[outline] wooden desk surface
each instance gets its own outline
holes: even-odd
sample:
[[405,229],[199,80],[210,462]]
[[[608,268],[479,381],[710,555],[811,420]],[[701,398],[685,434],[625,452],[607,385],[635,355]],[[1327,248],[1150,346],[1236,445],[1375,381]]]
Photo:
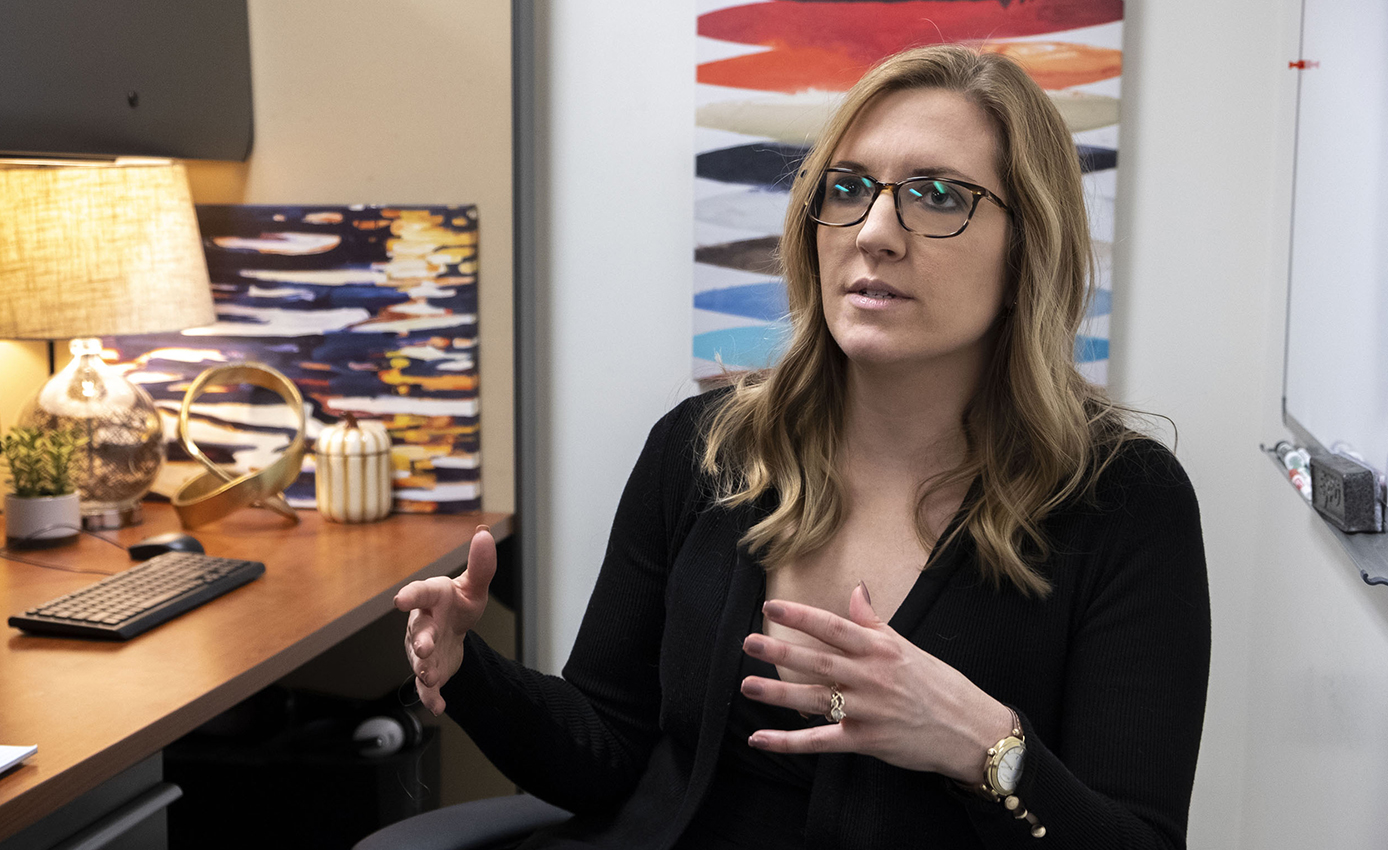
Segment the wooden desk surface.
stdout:
[[[267,564],[264,576],[124,643],[30,636],[7,626],[0,658],[0,744],[38,744],[38,752],[20,766],[0,776],[0,841],[10,836],[241,701],[391,610],[394,593],[409,580],[459,571],[477,524],[488,524],[499,541],[511,534],[511,514],[491,513],[443,516],[395,515],[376,523],[347,525],[324,522],[314,510],[301,511],[301,524],[293,526],[266,510],[244,510],[193,533],[211,555],[258,560]],[[7,617],[101,579],[99,575],[58,571],[0,560],[0,613]],[[133,565],[122,550],[84,534],[77,545],[20,553],[33,561],[114,573]],[[179,529],[169,505],[148,504],[143,525],[107,534],[126,546],[153,534]]]

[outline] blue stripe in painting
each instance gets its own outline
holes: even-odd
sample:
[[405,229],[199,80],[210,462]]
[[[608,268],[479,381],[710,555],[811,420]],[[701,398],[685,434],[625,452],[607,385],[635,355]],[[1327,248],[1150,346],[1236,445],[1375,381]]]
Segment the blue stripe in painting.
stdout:
[[762,368],[771,365],[780,357],[788,329],[782,324],[731,328],[694,335],[693,341],[693,356],[711,361],[721,358],[723,364],[734,369]]
[[699,309],[773,322],[783,318],[788,312],[788,300],[784,283],[777,281],[740,285],[697,293],[694,298],[694,306]]
[[1110,314],[1112,310],[1112,293],[1110,289],[1095,289],[1086,315],[1090,317],[1096,317]]
[[1075,360],[1080,363],[1091,362],[1109,359],[1109,340],[1102,338],[1083,336],[1077,336],[1075,344]]

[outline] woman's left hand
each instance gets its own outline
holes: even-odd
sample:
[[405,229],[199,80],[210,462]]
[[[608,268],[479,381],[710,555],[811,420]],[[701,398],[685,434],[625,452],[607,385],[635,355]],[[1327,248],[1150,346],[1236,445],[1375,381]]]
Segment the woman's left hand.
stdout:
[[[1010,733],[1013,724],[1010,710],[969,681],[962,673],[906,640],[876,615],[864,585],[860,583],[850,595],[848,619],[818,608],[782,600],[767,601],[762,608],[767,619],[810,636],[827,645],[827,649],[811,649],[755,632],[744,640],[744,651],[756,658],[836,685],[844,700],[842,722],[799,730],[758,730],[749,739],[750,746],[782,753],[854,752],[873,756],[901,768],[937,772],[968,784],[982,783],[986,750]],[[822,684],[796,684],[751,675],[743,680],[741,692],[750,698],[810,714],[830,713],[830,686]]]

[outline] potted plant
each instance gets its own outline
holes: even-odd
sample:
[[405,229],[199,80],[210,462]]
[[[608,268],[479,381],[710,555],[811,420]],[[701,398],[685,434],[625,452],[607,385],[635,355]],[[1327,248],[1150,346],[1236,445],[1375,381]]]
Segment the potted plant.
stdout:
[[81,529],[80,503],[72,473],[75,451],[82,440],[75,432],[66,430],[42,430],[31,427],[14,427],[0,441],[0,450],[9,469],[11,492],[5,495],[4,505],[7,545],[12,548],[43,548],[66,544],[76,539]]

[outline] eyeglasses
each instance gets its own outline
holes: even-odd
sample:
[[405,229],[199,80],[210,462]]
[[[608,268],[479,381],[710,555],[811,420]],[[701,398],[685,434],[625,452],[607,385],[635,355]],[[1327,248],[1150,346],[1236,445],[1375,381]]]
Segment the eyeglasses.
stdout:
[[927,176],[919,176],[892,183],[883,182],[846,168],[832,167],[825,170],[808,208],[809,219],[823,225],[841,227],[853,226],[863,221],[883,190],[890,191],[893,197],[898,221],[905,230],[929,238],[947,238],[961,234],[970,222],[980,200],[986,198],[1011,215],[1011,209],[992,192],[983,187],[963,181]]

